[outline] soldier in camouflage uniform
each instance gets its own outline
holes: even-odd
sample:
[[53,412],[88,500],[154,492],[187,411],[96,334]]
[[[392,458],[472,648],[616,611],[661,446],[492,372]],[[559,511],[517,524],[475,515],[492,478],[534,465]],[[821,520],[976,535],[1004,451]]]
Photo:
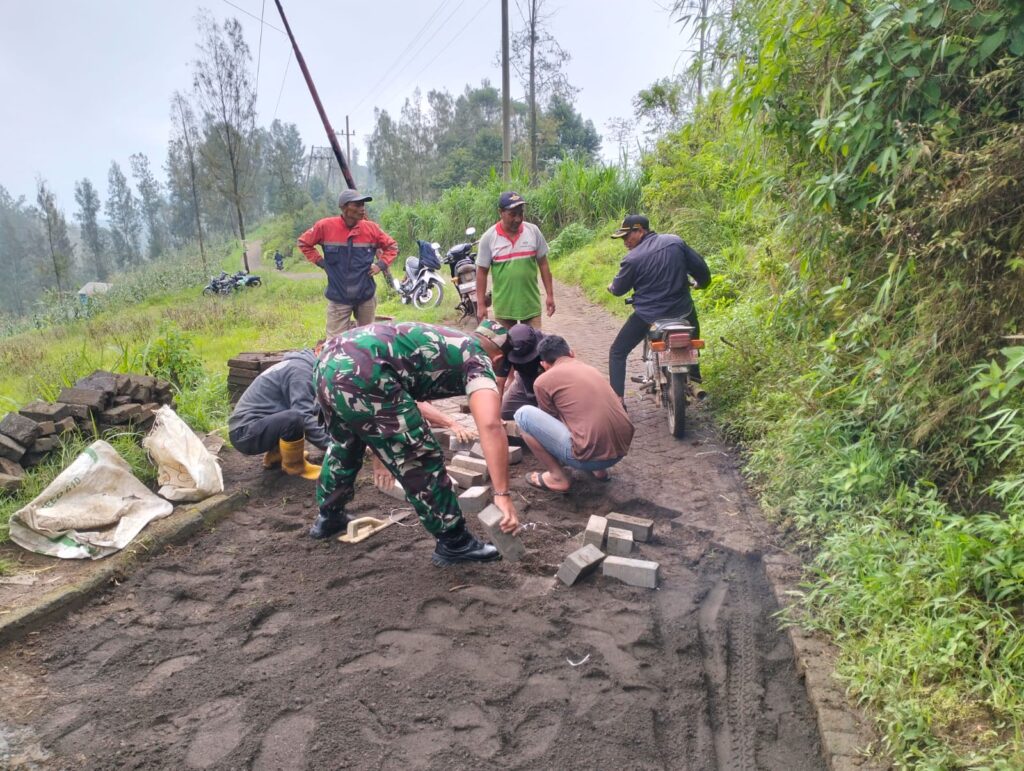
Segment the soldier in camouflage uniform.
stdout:
[[327,341],[314,374],[314,386],[330,439],[317,488],[318,517],[309,534],[314,538],[326,538],[348,527],[344,507],[354,496],[354,484],[367,445],[402,485],[424,528],[438,539],[432,562],[437,565],[497,559],[500,555],[492,545],[478,542],[466,528],[457,497],[445,469],[443,453],[415,402],[467,394],[494,486],[494,503],[503,511],[502,530],[511,533],[518,525],[517,514],[508,491],[508,444],[500,418],[500,399],[493,366],[502,363],[509,342],[505,328],[487,319],[472,333],[422,323],[372,324],[346,332]]

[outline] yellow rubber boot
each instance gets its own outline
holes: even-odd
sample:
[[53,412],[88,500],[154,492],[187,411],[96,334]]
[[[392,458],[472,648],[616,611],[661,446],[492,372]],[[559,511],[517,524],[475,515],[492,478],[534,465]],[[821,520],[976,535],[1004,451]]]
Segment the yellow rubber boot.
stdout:
[[279,447],[270,450],[264,454],[263,461],[263,467],[266,469],[270,469],[280,465],[282,458]]
[[319,478],[321,466],[310,464],[305,460],[304,451],[304,438],[293,441],[279,440],[282,468],[287,475],[299,475],[306,479],[314,480]]

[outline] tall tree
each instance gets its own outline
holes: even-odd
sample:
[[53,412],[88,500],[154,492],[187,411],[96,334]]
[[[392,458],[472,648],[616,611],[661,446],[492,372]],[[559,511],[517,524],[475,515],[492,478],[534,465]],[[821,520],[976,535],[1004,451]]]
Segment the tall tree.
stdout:
[[541,159],[547,161],[566,156],[585,161],[594,161],[601,146],[601,139],[591,121],[583,119],[570,102],[556,94],[551,99],[544,117],[546,123],[550,124],[551,136],[541,151]]
[[100,281],[106,281],[109,275],[104,246],[102,230],[98,221],[98,215],[101,208],[101,203],[99,195],[96,189],[87,177],[75,183],[75,198],[79,208],[75,216],[81,228],[81,234],[83,242],[91,254],[92,262],[96,277]]
[[[195,60],[193,84],[198,103],[203,112],[206,140],[201,147],[204,162],[220,193],[228,198],[235,212],[238,236],[244,242],[246,236],[244,211],[252,177],[255,154],[253,144],[256,96],[249,73],[251,55],[243,36],[241,24],[235,19],[225,20],[222,30],[208,12],[202,12],[197,23],[203,40],[198,46],[202,56]],[[247,257],[243,254],[244,268],[249,269]]]
[[531,175],[536,176],[538,169],[538,103],[557,96],[571,103],[578,92],[569,82],[564,67],[572,57],[557,41],[549,31],[548,24],[553,15],[545,12],[545,0],[525,0],[525,10],[521,7],[525,27],[512,37],[510,49],[510,60],[526,91],[529,110],[529,138]]
[[160,257],[166,249],[167,233],[165,218],[165,202],[163,198],[159,181],[154,177],[147,157],[141,153],[130,155],[129,161],[139,195],[142,216],[145,222],[148,233],[148,256],[150,260]]
[[267,179],[267,208],[273,214],[293,211],[301,207],[304,201],[301,182],[305,157],[305,150],[297,128],[294,124],[287,124],[275,119],[271,125],[265,146],[265,156],[264,167]]
[[23,198],[14,199],[4,187],[0,184],[0,301],[0,305],[4,310],[20,316],[27,312],[31,299],[36,295],[38,288],[31,271],[26,268],[34,261],[32,245],[38,242],[38,225],[34,223]]
[[65,216],[57,207],[55,197],[41,178],[37,183],[37,201],[39,215],[45,237],[45,243],[57,292],[62,293],[69,288],[70,274],[74,257],[74,249],[69,235]]
[[166,169],[168,173],[170,192],[172,233],[185,242],[192,237],[197,238],[204,274],[207,268],[200,201],[197,158],[199,138],[195,117],[191,106],[180,92],[175,92],[172,100],[171,117],[174,130],[170,145]]
[[105,210],[110,227],[111,238],[115,259],[119,267],[123,268],[138,264],[141,259],[140,239],[141,217],[137,201],[120,166],[114,161],[111,165],[108,175],[108,194]]

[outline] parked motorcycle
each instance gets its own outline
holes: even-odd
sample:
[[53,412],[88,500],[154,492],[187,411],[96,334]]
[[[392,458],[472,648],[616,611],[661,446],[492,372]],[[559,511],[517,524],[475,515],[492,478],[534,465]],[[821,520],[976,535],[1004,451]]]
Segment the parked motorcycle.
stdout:
[[[460,243],[451,247],[445,255],[444,261],[450,268],[452,281],[458,291],[459,301],[456,307],[463,315],[460,320],[476,316],[476,254],[474,248],[478,242],[471,241]],[[475,227],[468,227],[464,233],[471,239],[476,232]]]
[[275,266],[278,271],[283,271],[284,265],[284,258],[282,254],[278,251],[276,251],[274,257]]
[[402,281],[395,279],[389,271],[385,271],[385,277],[389,284],[398,294],[404,304],[412,303],[417,308],[437,307],[443,299],[444,283],[442,276],[436,271],[442,266],[437,250],[440,245],[418,240],[419,257],[407,257],[405,263],[405,275]]
[[[692,379],[696,373],[699,351],[704,348],[704,340],[694,337],[695,329],[685,318],[657,320],[652,324],[645,337],[643,351],[644,375],[632,377],[633,382],[639,383],[642,390],[654,395],[656,406],[666,406],[670,432],[674,438],[681,438],[685,431],[686,407],[690,398],[703,399],[704,392]],[[625,301],[631,305],[632,297]]]
[[233,277],[228,275],[226,271],[222,271],[219,277],[211,276],[210,281],[201,292],[206,296],[218,295],[225,295],[230,294],[237,289],[235,282]]
[[243,270],[236,273],[232,278],[237,286],[238,288],[257,287],[261,285],[261,278],[257,275],[250,274]]

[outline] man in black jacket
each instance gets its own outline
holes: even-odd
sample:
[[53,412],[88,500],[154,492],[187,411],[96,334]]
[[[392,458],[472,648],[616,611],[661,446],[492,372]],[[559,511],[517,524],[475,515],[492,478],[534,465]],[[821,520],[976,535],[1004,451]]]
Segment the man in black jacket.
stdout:
[[[621,238],[629,251],[620,264],[619,272],[608,287],[610,293],[618,297],[633,290],[633,312],[618,333],[609,351],[609,382],[620,399],[624,396],[626,361],[629,354],[644,338],[651,324],[657,320],[669,318],[684,318],[695,327],[695,334],[699,338],[699,324],[690,293],[689,277],[693,277],[697,288],[705,288],[711,280],[710,271],[703,258],[680,238],[670,234],[659,234],[651,230],[648,218],[642,215],[634,214],[625,217],[620,228],[612,234],[612,238]],[[700,380],[698,371],[695,380]]]

